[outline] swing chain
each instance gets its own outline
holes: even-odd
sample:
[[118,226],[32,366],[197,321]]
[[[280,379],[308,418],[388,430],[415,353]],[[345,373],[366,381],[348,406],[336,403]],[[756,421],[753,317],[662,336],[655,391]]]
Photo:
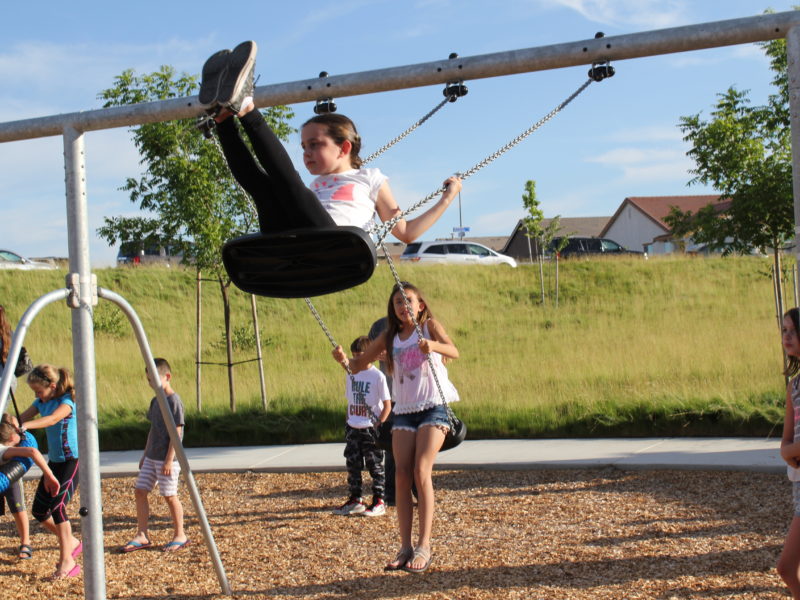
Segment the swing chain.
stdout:
[[416,129],[423,124],[450,101],[450,97],[443,100],[423,117],[395,138],[365,158],[361,163],[366,164],[377,158],[394,145],[405,138]]
[[[590,78],[566,99],[541,119],[515,138],[462,174],[460,179],[466,179],[495,160],[514,147],[554,117],[587,88],[594,80]],[[443,186],[400,213],[379,225],[374,223],[369,231],[377,236],[381,243],[392,230],[396,224],[408,214],[413,212],[443,192],[447,189]]]
[[[327,327],[322,318],[314,306],[310,298],[304,298],[305,301],[308,307],[327,337],[331,345],[334,349],[338,347],[338,344]],[[351,380],[351,384],[355,383],[354,376],[350,369],[349,365],[344,365],[344,367]]]

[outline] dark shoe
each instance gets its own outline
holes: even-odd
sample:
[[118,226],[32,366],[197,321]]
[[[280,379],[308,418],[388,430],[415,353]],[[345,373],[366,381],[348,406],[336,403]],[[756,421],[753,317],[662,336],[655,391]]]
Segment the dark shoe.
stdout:
[[219,81],[219,89],[216,96],[217,103],[222,107],[227,109],[236,115],[242,110],[244,99],[253,97],[254,91],[254,70],[257,47],[254,41],[246,41],[235,47],[226,57],[227,67]]
[[225,49],[217,52],[210,57],[205,63],[202,70],[199,97],[199,101],[202,106],[207,109],[212,108],[218,103],[218,98],[221,82],[224,75],[227,71],[228,57],[232,51]]

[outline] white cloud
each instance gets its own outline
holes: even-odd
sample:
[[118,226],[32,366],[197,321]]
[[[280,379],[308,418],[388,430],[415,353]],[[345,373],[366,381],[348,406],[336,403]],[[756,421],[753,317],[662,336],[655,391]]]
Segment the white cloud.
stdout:
[[664,28],[679,25],[686,21],[688,3],[684,0],[539,0],[542,5],[552,7],[561,7],[571,9],[590,21],[602,24],[619,26],[624,25],[650,29]]
[[665,182],[673,181],[677,183],[686,184],[691,177],[687,170],[692,169],[693,163],[687,158],[648,164],[628,165],[622,165],[622,183],[631,184]]
[[612,142],[631,144],[653,142],[682,142],[683,134],[677,126],[673,125],[654,125],[638,128],[620,129],[609,135],[607,139]]
[[597,156],[587,158],[586,161],[610,166],[619,165],[625,165],[657,162],[672,161],[683,153],[672,149],[659,149],[629,147],[613,149]]

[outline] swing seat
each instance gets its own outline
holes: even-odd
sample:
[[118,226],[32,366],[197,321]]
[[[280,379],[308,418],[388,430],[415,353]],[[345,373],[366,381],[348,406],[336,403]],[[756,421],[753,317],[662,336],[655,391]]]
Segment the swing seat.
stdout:
[[267,234],[254,233],[228,241],[222,248],[223,263],[232,282],[243,291],[260,296],[280,298],[304,298],[332,293],[354,287],[368,280],[374,271],[377,261],[375,246],[367,233],[362,228],[347,226],[339,227],[299,229]]
[[[7,462],[0,466],[0,493],[4,493],[29,470],[33,463],[32,459],[25,457],[14,457]],[[31,447],[38,448],[38,444],[33,436],[30,432],[25,432],[18,446],[21,447]]]

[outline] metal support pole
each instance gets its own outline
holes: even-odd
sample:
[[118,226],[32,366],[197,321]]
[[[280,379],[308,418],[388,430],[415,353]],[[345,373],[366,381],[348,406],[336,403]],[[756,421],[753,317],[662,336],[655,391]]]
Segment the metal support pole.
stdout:
[[71,292],[67,302],[72,310],[73,358],[76,389],[79,395],[76,402],[79,450],[79,478],[81,501],[81,535],[84,546],[84,590],[87,600],[106,600],[106,595],[102,522],[102,502],[100,478],[99,444],[95,371],[95,356],[93,322],[93,309],[97,302],[96,291],[89,260],[89,234],[86,189],[84,133],[72,127],[65,127],[63,133],[65,163],[69,261],[68,287]]
[[[16,365],[27,330],[34,317],[46,306],[56,301],[65,299],[69,295],[70,291],[66,289],[59,289],[51,292],[41,297],[32,303],[24,313],[17,324],[11,343],[7,359],[7,363],[11,365]],[[14,369],[9,368],[4,370],[3,376],[0,380],[0,414],[5,412],[12,380],[15,376]]]
[[144,329],[136,313],[127,301],[116,293],[101,288],[97,291],[101,298],[110,300],[119,306],[127,316],[134,330],[140,350],[145,362],[149,382],[155,392],[161,413],[182,471],[192,501],[199,520],[202,531],[223,595],[231,595],[231,590],[202,502],[201,498],[171,412],[159,377]]
[[[800,26],[795,26],[790,29],[786,37],[787,47],[789,105],[790,111],[792,162],[793,196],[794,200],[795,245],[794,249],[798,267],[800,267]],[[796,298],[798,291],[796,285],[794,292]]]
[[[257,107],[312,101],[322,97],[343,97],[515,74],[642,57],[763,41],[785,37],[790,28],[800,24],[800,10],[777,13],[624,35],[590,39],[539,47],[452,59],[444,59],[425,63],[262,86],[256,87],[254,98]],[[0,142],[58,135],[67,122],[84,131],[114,128],[197,116],[203,112],[197,96],[191,96],[17,121],[0,124]]]

